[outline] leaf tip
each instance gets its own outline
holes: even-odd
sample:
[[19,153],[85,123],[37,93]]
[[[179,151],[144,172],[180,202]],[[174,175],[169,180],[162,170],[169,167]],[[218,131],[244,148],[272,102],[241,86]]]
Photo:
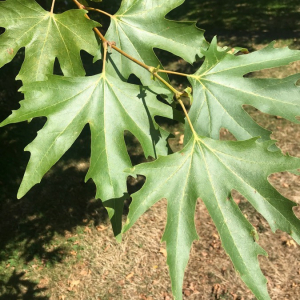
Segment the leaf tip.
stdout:
[[18,200],[24,197],[27,192],[24,192],[21,188],[21,186],[17,194],[17,198]]
[[271,42],[270,43],[267,47],[274,48],[275,48],[274,45],[275,47],[276,40],[274,40]]

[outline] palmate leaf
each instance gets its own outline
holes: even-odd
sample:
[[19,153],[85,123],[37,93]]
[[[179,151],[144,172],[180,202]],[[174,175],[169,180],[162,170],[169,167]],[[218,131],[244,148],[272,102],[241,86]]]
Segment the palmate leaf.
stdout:
[[31,152],[31,157],[18,193],[19,198],[24,196],[35,184],[39,183],[44,175],[62,156],[71,146],[79,135],[86,124],[90,126],[92,139],[90,168],[86,177],[87,181],[90,177],[95,182],[97,189],[96,197],[101,199],[108,209],[111,219],[117,210],[118,216],[118,226],[121,226],[121,220],[123,204],[123,196],[127,191],[126,180],[129,175],[123,171],[132,166],[126,147],[124,139],[124,131],[127,130],[137,137],[143,148],[145,155],[154,157],[158,154],[168,154],[163,150],[162,143],[166,149],[165,131],[160,131],[154,119],[156,115],[172,118],[174,113],[171,107],[158,101],[156,92],[162,93],[169,92],[164,89],[157,87],[155,92],[146,87],[124,83],[118,78],[104,73],[89,77],[80,77],[70,78],[51,75],[47,81],[28,84],[20,89],[25,95],[25,100],[20,102],[21,107],[0,124],[2,126],[27,120],[35,117],[46,116],[47,121],[43,129],[39,131],[35,140],[24,149]]
[[100,50],[92,28],[101,25],[97,22],[86,19],[85,16],[86,11],[80,10],[71,10],[61,14],[54,14],[46,11],[33,0],[7,0],[0,3],[0,26],[6,29],[5,33],[0,36],[0,67],[12,60],[21,47],[25,47],[25,59],[20,72],[17,78],[23,81],[23,83],[45,80],[47,74],[53,74],[53,69],[55,58],[58,58],[63,73],[67,76],[84,76],[85,74],[80,55],[80,51],[84,50],[92,55],[98,54]]
[[197,198],[202,198],[219,232],[223,246],[241,277],[258,299],[265,300],[270,299],[267,289],[266,280],[261,271],[257,257],[259,255],[265,255],[265,251],[256,243],[257,235],[255,230],[242,213],[230,195],[233,189],[239,191],[268,221],[273,231],[279,229],[289,233],[299,244],[300,240],[300,221],[295,216],[291,208],[297,204],[281,196],[270,184],[267,179],[269,174],[300,167],[300,159],[282,155],[279,151],[273,152],[267,151],[272,141],[257,144],[257,139],[236,142],[228,141],[218,141],[203,137],[193,136],[187,145],[179,152],[166,157],[160,157],[154,162],[139,165],[129,171],[146,176],[146,182],[142,189],[133,195],[133,199],[124,231],[128,230],[145,211],[162,198],[167,198],[168,204],[168,214],[167,223],[163,239],[167,244],[168,261],[172,283],[173,294],[176,300],[182,299],[182,286],[184,270],[188,261],[191,244],[197,237],[194,221],[195,206]]
[[[202,30],[196,28],[195,22],[177,22],[168,20],[164,18],[166,14],[180,5],[185,1],[181,0],[172,0],[168,1],[154,0],[123,0],[120,8],[111,20],[110,26],[106,34],[106,38],[110,41],[114,41],[118,47],[138,60],[150,66],[157,67],[158,65],[162,68],[158,59],[154,53],[153,48],[159,48],[170,52],[184,59],[189,63],[193,63],[197,56],[202,57],[201,50],[202,47],[207,48],[207,43],[204,38]],[[122,66],[121,73],[126,79],[132,73],[139,77],[145,85],[151,84],[151,78],[146,70],[141,68],[120,54],[114,51],[112,55],[115,62],[118,66]],[[162,84],[158,81],[156,81],[157,86]],[[168,78],[164,73],[161,77]]]
[[[268,140],[270,132],[262,128],[254,122],[252,118],[245,112],[242,106],[247,104],[253,106],[261,111],[269,114],[281,116],[293,122],[297,122],[295,117],[300,115],[300,88],[296,86],[296,82],[300,78],[299,74],[282,79],[258,78],[245,78],[244,75],[255,71],[282,66],[298,60],[300,60],[300,51],[287,48],[274,48],[274,43],[263,49],[249,54],[237,56],[227,53],[228,50],[219,51],[217,47],[217,40],[214,38],[208,50],[203,52],[205,55],[205,60],[202,66],[195,74],[188,77],[192,85],[194,101],[189,114],[190,117],[198,134],[218,139],[221,128],[226,128],[239,140],[244,140],[257,136],[261,136],[262,140]],[[185,141],[189,140],[192,134],[188,126],[186,126],[185,137]]]

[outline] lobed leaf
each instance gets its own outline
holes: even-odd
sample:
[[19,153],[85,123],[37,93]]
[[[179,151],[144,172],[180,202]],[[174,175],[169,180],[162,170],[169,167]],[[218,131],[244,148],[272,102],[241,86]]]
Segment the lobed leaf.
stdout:
[[216,226],[221,238],[223,246],[243,280],[253,292],[257,298],[263,300],[270,299],[268,293],[265,279],[260,269],[257,256],[266,254],[264,250],[258,245],[255,239],[257,235],[256,231],[241,212],[230,195],[233,189],[238,191],[245,196],[254,207],[267,219],[273,231],[280,229],[287,232],[299,243],[300,239],[300,221],[295,216],[291,208],[297,204],[281,196],[270,184],[267,179],[268,175],[300,166],[300,159],[282,155],[279,151],[271,152],[267,150],[272,142],[257,143],[255,139],[240,142],[218,141],[205,137],[193,136],[183,150],[167,157],[160,157],[154,162],[139,165],[132,169],[131,173],[140,174],[146,176],[146,182],[140,191],[134,194],[127,221],[123,231],[127,231],[145,211],[162,198],[168,198],[168,212],[167,223],[163,239],[167,244],[168,261],[172,283],[173,294],[176,300],[182,299],[182,287],[184,270],[188,261],[191,244],[197,237],[194,221],[195,206],[197,198],[202,198]]
[[[300,78],[299,74],[293,75],[289,77],[281,79],[259,78],[245,78],[244,75],[255,71],[282,66],[300,60],[300,51],[287,48],[274,48],[274,43],[261,50],[249,54],[236,56],[228,53],[226,49],[219,51],[216,38],[214,38],[208,50],[203,52],[205,55],[205,60],[202,66],[195,74],[188,77],[193,89],[194,102],[189,113],[191,119],[198,134],[210,137],[215,139],[219,139],[219,133],[221,128],[226,128],[239,140],[245,140],[260,135],[262,140],[266,140],[270,139],[270,132],[262,128],[254,122],[252,118],[246,113],[242,106],[246,104],[253,106],[261,111],[269,114],[281,116],[293,122],[298,122],[295,117],[300,115],[300,88],[296,86],[296,82]],[[186,126],[185,135],[185,141],[189,140],[192,134],[188,126]]]
[[25,95],[25,100],[20,102],[21,108],[8,117],[0,126],[24,121],[35,117],[46,116],[47,121],[43,129],[39,131],[35,140],[24,149],[32,153],[22,182],[18,194],[19,198],[23,197],[35,184],[39,183],[44,175],[62,156],[71,146],[79,135],[86,124],[90,126],[92,139],[90,167],[86,179],[93,179],[97,187],[96,197],[104,201],[110,201],[106,203],[111,219],[118,210],[119,227],[123,209],[123,196],[127,191],[126,181],[128,174],[122,171],[132,166],[126,147],[124,139],[124,130],[128,130],[138,138],[142,146],[146,156],[156,157],[157,154],[167,154],[166,140],[160,141],[166,137],[166,132],[159,128],[154,119],[156,115],[172,118],[173,114],[173,108],[160,102],[156,99],[158,93],[166,92],[166,90],[158,87],[155,92],[145,87],[124,83],[118,78],[102,73],[102,74],[89,77],[80,77],[70,78],[51,75],[48,81],[24,85],[21,90]]
[[[181,22],[171,21],[164,18],[166,14],[183,3],[183,0],[171,0],[166,2],[158,0],[149,0],[145,1],[139,0],[123,0],[120,8],[116,14],[112,17],[110,26],[106,34],[106,38],[110,41],[114,41],[118,47],[136,59],[150,66],[163,68],[162,67],[152,48],[157,48],[168,51],[184,59],[189,63],[193,63],[197,57],[202,57],[201,50],[202,47],[207,48],[207,43],[204,38],[203,34],[204,32],[196,27],[194,22]],[[117,52],[113,52],[112,56],[117,65],[123,67],[120,71],[125,78],[128,78],[131,73],[133,73],[140,78],[143,83],[147,85],[151,84],[151,78],[147,71],[138,66]],[[166,79],[168,79],[167,75],[161,74]],[[156,85],[162,85],[157,80]]]
[[[209,48],[202,31],[190,22],[178,22],[164,19],[170,11],[182,4],[184,0],[171,0],[167,2],[156,0],[123,0],[120,9],[112,18],[106,38],[133,57],[150,66],[161,68],[160,62],[152,49],[157,48],[168,51],[192,63],[199,57],[205,56],[205,61],[197,73],[187,76],[193,87],[193,98],[190,89],[184,90],[193,103],[189,114],[198,135],[186,128],[184,150],[167,157],[161,156],[156,161],[133,168],[124,142],[124,131],[128,130],[140,141],[146,156],[167,155],[166,141],[168,134],[156,124],[154,117],[158,115],[174,119],[174,112],[171,106],[163,104],[156,99],[159,94],[166,94],[170,103],[170,93],[161,87],[161,82],[152,80],[149,73],[115,51],[108,54],[107,72],[86,78],[79,51],[85,50],[97,59],[101,56],[98,44],[92,29],[101,24],[85,19],[85,10],[72,10],[56,15],[43,9],[33,0],[0,0],[0,26],[7,30],[0,37],[0,68],[12,60],[21,47],[25,47],[25,59],[17,79],[26,84],[20,89],[26,96],[20,108],[4,121],[0,126],[46,116],[47,122],[34,141],[25,148],[31,156],[17,197],[25,195],[63,155],[72,145],[86,124],[90,125],[92,139],[90,167],[85,180],[93,179],[97,187],[96,197],[102,199],[111,219],[115,236],[121,232],[123,204],[127,194],[125,169],[130,169],[131,173],[145,175],[147,179],[142,189],[134,195],[124,232],[128,230],[145,211],[162,198],[168,198],[168,219],[163,239],[167,244],[168,261],[175,300],[182,300],[182,284],[192,242],[198,238],[194,222],[195,207],[198,197],[203,200],[218,230],[224,247],[241,277],[258,299],[270,299],[267,289],[266,280],[260,269],[257,256],[267,254],[257,243],[257,233],[229,194],[233,189],[239,191],[269,223],[273,231],[279,229],[287,232],[300,244],[300,221],[295,216],[292,209],[296,204],[280,195],[268,182],[267,177],[272,173],[300,168],[300,159],[268,151],[275,143],[268,141],[271,133],[257,125],[243,109],[243,104],[251,105],[266,113],[278,115],[297,123],[296,116],[300,115],[299,88],[295,85],[300,75],[295,75],[282,79],[258,78],[246,78],[247,73],[285,65],[300,59],[300,51],[287,49],[274,49],[274,44],[250,54],[237,56],[232,54],[248,51],[237,48],[230,53],[217,46],[216,37]],[[218,139],[222,126],[231,131],[240,142],[221,142],[209,138]],[[146,86],[131,85],[122,81],[134,72]],[[57,57],[65,77],[51,75]],[[262,143],[257,143],[255,136],[261,136]],[[168,80],[167,74],[162,74],[163,79]]]
[[0,3],[0,27],[4,27],[6,30],[0,37],[0,67],[10,62],[14,57],[21,47],[25,47],[25,59],[20,72],[17,78],[21,80],[25,83],[36,81],[41,81],[46,79],[46,75],[53,74],[53,70],[55,58],[58,58],[62,71],[65,76],[84,76],[85,74],[80,55],[80,51],[84,50],[92,55],[98,54],[100,50],[93,29],[93,28],[101,25],[97,22],[86,19],[84,10],[70,10],[61,14],[56,14],[46,11],[33,0],[7,0]]

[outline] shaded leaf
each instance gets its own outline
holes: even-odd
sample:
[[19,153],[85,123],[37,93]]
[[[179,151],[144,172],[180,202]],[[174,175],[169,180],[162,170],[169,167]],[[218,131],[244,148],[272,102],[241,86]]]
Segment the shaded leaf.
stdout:
[[[156,100],[157,94],[148,88],[125,83],[107,73],[88,77],[69,78],[57,76],[50,76],[48,81],[24,85],[21,90],[25,95],[25,100],[20,102],[22,107],[2,122],[1,126],[22,121],[41,116],[46,116],[48,120],[43,129],[39,131],[37,138],[24,149],[32,153],[17,197],[22,197],[36,184],[40,182],[43,176],[61,157],[71,146],[79,135],[86,124],[90,125],[92,139],[91,165],[85,180],[92,178],[98,187],[96,197],[105,200],[122,197],[126,190],[126,182],[127,174],[122,171],[131,166],[124,139],[124,130],[128,130],[138,138],[142,146],[146,156],[156,157],[156,150],[155,145],[160,142],[161,135],[160,131],[154,120],[154,116],[158,115],[172,118],[173,114],[171,107]],[[159,154],[167,154],[167,149],[163,152],[161,145]],[[165,92],[165,89],[157,88],[158,93]]]
[[88,2],[85,0],[80,0],[79,2],[83,5],[87,7],[89,6]]

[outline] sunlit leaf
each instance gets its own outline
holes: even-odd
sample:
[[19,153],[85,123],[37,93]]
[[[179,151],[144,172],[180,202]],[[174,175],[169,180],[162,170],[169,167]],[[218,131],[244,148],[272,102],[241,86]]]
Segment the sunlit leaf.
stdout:
[[[293,122],[298,122],[295,117],[300,115],[300,88],[295,84],[300,77],[299,73],[282,79],[272,78],[248,78],[243,76],[249,73],[260,70],[282,66],[298,60],[300,60],[300,51],[287,48],[274,48],[274,42],[264,49],[248,54],[236,56],[228,53],[227,49],[220,51],[217,47],[217,40],[215,38],[207,51],[202,51],[205,55],[205,60],[202,66],[195,74],[188,77],[192,85],[194,102],[189,114],[196,130],[199,134],[218,139],[221,128],[226,128],[239,140],[243,140],[257,136],[261,136],[262,140],[268,140],[270,132],[258,126],[245,111],[242,106],[247,104],[253,106],[261,111],[269,114],[281,116]],[[191,136],[191,132],[186,125],[185,141],[188,141]]]
[[248,221],[230,195],[232,190],[237,190],[264,216],[269,223],[273,231],[280,229],[287,232],[299,243],[300,239],[300,221],[295,216],[292,209],[296,204],[280,195],[268,182],[267,177],[272,173],[279,172],[300,166],[300,159],[282,155],[279,151],[271,152],[267,150],[272,142],[258,143],[253,139],[241,142],[231,142],[217,141],[202,137],[193,137],[187,145],[179,152],[166,157],[160,157],[154,162],[139,165],[132,169],[131,173],[140,174],[146,176],[146,182],[140,191],[132,195],[133,199],[124,231],[128,230],[144,212],[162,198],[166,198],[168,202],[168,214],[167,223],[163,239],[167,244],[168,261],[172,283],[173,293],[176,300],[182,299],[182,287],[184,270],[188,261],[191,244],[197,237],[194,221],[195,206],[197,198],[201,198],[205,204],[219,232],[223,246],[241,277],[258,299],[265,300],[270,299],[267,289],[266,281],[259,267],[257,255],[265,255],[265,251],[257,244],[257,234],[254,228]]
[[0,67],[9,62],[13,59],[20,48],[25,47],[25,59],[20,72],[17,78],[21,80],[25,83],[30,82],[44,80],[46,75],[53,74],[53,69],[56,57],[65,76],[84,76],[85,74],[80,55],[80,51],[84,50],[92,55],[96,55],[100,50],[92,27],[100,26],[100,24],[85,18],[85,11],[81,10],[71,10],[61,14],[56,14],[46,11],[33,0],[7,0],[0,3],[0,27],[4,27],[6,30],[0,37]]

